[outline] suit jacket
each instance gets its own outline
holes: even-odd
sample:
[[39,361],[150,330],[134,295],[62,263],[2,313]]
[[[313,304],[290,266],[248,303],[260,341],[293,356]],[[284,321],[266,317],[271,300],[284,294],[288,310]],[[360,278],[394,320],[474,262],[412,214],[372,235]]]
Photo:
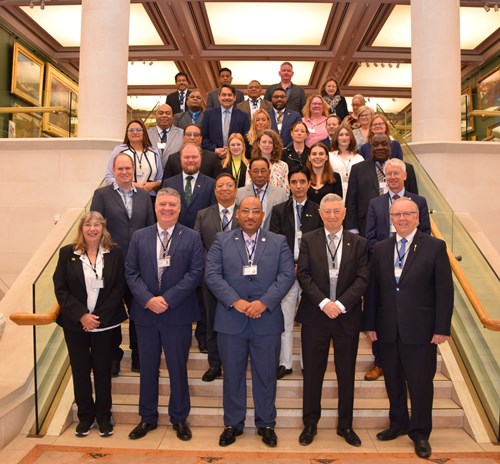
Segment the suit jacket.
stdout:
[[[247,114],[250,120],[252,119],[251,106],[251,98],[237,104],[237,108]],[[262,98],[260,101],[260,104],[258,109],[268,110],[272,109],[272,103],[266,99]]]
[[[202,157],[200,171],[203,174],[214,179],[222,172],[222,169],[220,161],[216,154],[207,150],[202,150]],[[182,168],[180,158],[180,152],[177,152],[170,155],[165,166],[162,182],[168,178],[182,173]]]
[[[284,189],[275,186],[268,183],[266,195],[266,212],[263,224],[261,229],[270,230],[271,214],[272,208],[276,205],[282,203],[287,200],[289,196],[288,192]],[[251,184],[245,186],[238,189],[236,201],[238,205],[240,204],[243,199],[249,196],[255,196],[253,188],[253,183],[249,183]]]
[[[292,83],[290,88],[288,92],[287,108],[302,114],[302,110],[306,103],[306,98],[304,89],[301,87]],[[272,85],[266,90],[264,98],[269,101],[273,100],[272,99],[272,92],[277,88],[282,87],[281,83],[277,83]]]
[[[391,148],[391,153],[390,158],[395,158],[403,160],[403,155],[402,148],[399,142],[395,140],[391,140],[390,144]],[[372,154],[371,148],[371,144],[367,142],[362,145],[359,150],[359,154],[366,160],[371,158]]]
[[[174,114],[181,113],[181,110],[179,98],[179,94],[178,90],[175,91],[167,95],[166,100],[166,104],[167,104],[171,107]],[[188,88],[185,92],[184,97],[184,103],[186,103],[187,97],[191,92]]]
[[310,151],[309,147],[304,146],[304,150],[299,156],[294,148],[293,143],[283,149],[282,155],[281,159],[288,164],[289,170],[296,168],[299,164],[305,165],[308,156]]
[[319,142],[323,144],[328,148],[328,151],[331,151],[331,140],[329,136]]
[[429,344],[433,334],[449,335],[453,308],[454,293],[451,270],[445,242],[430,236],[417,230],[408,252],[399,282],[396,283],[394,272],[394,252],[396,244],[395,236],[376,244],[371,261],[370,280],[364,305],[364,330],[377,332],[378,341],[385,343],[395,343],[399,337],[404,344]]
[[[358,229],[361,235],[365,237],[367,214],[370,200],[379,196],[379,183],[377,178],[375,162],[373,159],[369,159],[352,166],[349,178],[346,202],[345,202],[347,210],[344,226],[347,230],[354,229]],[[418,188],[415,173],[412,165],[405,163],[407,170],[407,178],[405,182],[405,189],[418,195]]]
[[281,131],[278,131],[278,127],[276,118],[276,114],[273,108],[268,111],[271,121],[271,128],[280,134],[284,147],[288,146],[292,142],[291,131],[292,126],[295,122],[302,121],[302,117],[300,113],[294,111],[287,107],[284,111],[282,124]]
[[[222,119],[221,106],[205,111],[201,126],[203,139],[202,142],[202,148],[213,151],[224,146],[223,136]],[[240,133],[244,138],[250,127],[250,122],[247,115],[233,106],[232,111],[229,129],[229,135],[233,133]]]
[[[240,165],[240,172],[238,181],[237,188],[244,187],[246,183],[247,171],[247,166],[242,162]],[[226,172],[232,175],[233,175],[231,164],[230,164],[224,168],[222,168],[222,172]]]
[[[388,193],[372,199],[369,204],[366,225],[366,238],[368,241],[369,251],[373,253],[373,248],[376,243],[390,237],[390,232],[389,197]],[[419,222],[418,229],[422,232],[430,235],[431,233],[429,214],[427,203],[425,198],[411,193],[405,190],[404,196],[409,198],[416,203],[419,209]]]
[[[218,88],[208,93],[207,98],[207,109],[215,108],[219,108],[220,107],[219,96],[219,88]],[[245,97],[244,94],[241,90],[237,89],[236,90],[236,99],[234,105],[236,105],[244,101]]]
[[129,217],[121,196],[112,184],[98,189],[94,193],[90,208],[91,211],[97,211],[101,213],[107,221],[107,228],[110,233],[112,238],[120,247],[125,258],[128,251],[128,246],[133,233],[139,229],[151,225],[155,222],[154,217],[151,199],[149,193],[142,189],[138,189],[133,193],[132,208],[132,218]]
[[[228,232],[218,233],[208,253],[206,264],[205,278],[207,285],[218,300],[214,328],[218,332],[235,335],[241,333],[249,323],[257,335],[271,335],[280,333],[284,330],[283,314],[281,308],[281,301],[295,281],[294,263],[292,255],[284,237],[260,229],[255,251],[254,263],[258,268],[257,276],[243,276],[242,271],[243,266],[248,264],[247,253],[241,230],[235,230]],[[267,308],[262,314],[260,318],[252,319],[239,312],[232,307],[233,302],[241,298],[250,301],[260,300]]]
[[193,123],[193,121],[189,112],[185,111],[185,112],[175,114],[174,117],[173,124],[177,127],[183,130],[189,125],[194,124],[200,127],[203,119],[204,113],[204,111],[201,111],[196,122],[197,123]]
[[[135,232],[130,243],[125,268],[125,274],[128,286],[134,297],[129,317],[138,325],[151,326],[163,323],[173,326],[190,324],[201,317],[195,290],[201,281],[204,265],[204,253],[199,233],[177,223],[174,229],[168,251],[171,261],[170,267],[166,268],[163,273],[160,287],[158,279],[158,263],[157,247],[158,233],[156,224]],[[167,311],[159,315],[145,308],[146,304],[153,296],[163,296],[169,307]]]
[[[157,150],[160,152],[162,161],[162,167],[164,168],[170,154],[180,151],[180,149],[184,143],[183,134],[183,130],[173,125],[172,125],[169,132],[167,136],[167,140],[165,148],[163,150],[159,149]],[[158,147],[158,143],[160,143],[160,139],[157,125],[147,130],[152,146],[156,148]]]
[[[271,232],[284,235],[293,254],[294,251],[296,227],[293,201],[293,197],[284,202],[274,206],[271,213],[270,228]],[[304,234],[324,226],[319,213],[319,205],[307,199],[302,212],[301,224],[302,224],[301,230]]]
[[[74,253],[73,245],[69,244],[60,249],[58,262],[53,277],[54,287],[56,298],[61,308],[61,312],[57,320],[58,324],[68,331],[84,332],[80,321],[81,317],[88,313],[87,302],[87,293],[82,262],[79,255]],[[103,254],[104,263],[103,270],[104,287],[100,290],[93,314],[99,316],[100,328],[111,327],[127,319],[123,301],[125,290],[124,261],[120,248],[112,248],[109,252]]]
[[[207,252],[215,239],[217,233],[222,232],[222,227],[221,218],[219,210],[219,204],[216,203],[198,212],[194,229],[201,234],[202,242],[205,249]],[[238,220],[235,213],[232,216],[229,230],[234,230],[239,228]],[[235,204],[234,213],[237,209]]]
[[362,324],[361,299],[367,287],[369,274],[367,250],[367,242],[364,238],[344,230],[342,240],[342,253],[336,290],[336,299],[345,306],[347,313],[333,320],[328,318],[319,307],[319,303],[326,298],[330,298],[330,291],[329,268],[326,248],[327,244],[324,227],[303,235],[297,267],[297,279],[303,291],[296,318],[297,321],[304,325],[315,326],[322,326],[326,324],[339,325],[346,334],[353,335],[360,331]]
[[217,202],[214,191],[215,182],[214,179],[199,173],[194,187],[189,205],[186,201],[184,193],[184,187],[183,176],[182,173],[167,179],[162,183],[162,187],[171,187],[178,191],[181,197],[181,211],[178,222],[193,230],[195,224],[197,212]]

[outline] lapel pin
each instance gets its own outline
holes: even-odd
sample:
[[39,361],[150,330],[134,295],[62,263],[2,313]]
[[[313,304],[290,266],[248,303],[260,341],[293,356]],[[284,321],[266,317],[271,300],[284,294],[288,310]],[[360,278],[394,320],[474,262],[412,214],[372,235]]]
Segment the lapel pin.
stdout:
[[260,240],[263,242],[267,241],[266,240],[266,238],[264,237]]
[[76,261],[76,258],[72,257],[71,260],[72,261]]
[[235,236],[235,240],[239,240],[239,237],[237,236]]
[[350,246],[351,243],[349,242],[348,241],[347,246]]
[[414,253],[416,250],[417,246],[415,243],[414,248]]

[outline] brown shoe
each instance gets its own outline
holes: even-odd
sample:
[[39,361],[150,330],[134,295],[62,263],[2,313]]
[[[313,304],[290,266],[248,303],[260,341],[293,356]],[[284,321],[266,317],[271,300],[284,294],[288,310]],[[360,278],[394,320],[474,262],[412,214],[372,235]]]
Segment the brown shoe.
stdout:
[[383,376],[383,370],[381,367],[373,365],[371,368],[365,375],[364,378],[366,381],[372,381],[377,380],[382,374]]

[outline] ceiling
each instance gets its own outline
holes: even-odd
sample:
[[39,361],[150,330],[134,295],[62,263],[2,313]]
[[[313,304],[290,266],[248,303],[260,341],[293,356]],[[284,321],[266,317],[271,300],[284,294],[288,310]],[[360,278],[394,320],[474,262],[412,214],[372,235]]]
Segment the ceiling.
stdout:
[[[174,74],[180,70],[190,75],[190,84],[205,93],[217,86],[218,68],[225,66],[233,70],[233,84],[244,91],[250,79],[258,79],[265,86],[279,81],[278,71],[281,61],[291,61],[294,66],[294,82],[304,86],[307,94],[316,91],[328,75],[336,77],[344,94],[348,97],[360,92],[370,98],[370,106],[380,105],[388,111],[398,112],[409,104],[411,95],[410,18],[410,0],[293,1],[247,2],[184,0],[144,0],[131,2],[128,104],[133,108],[152,108],[160,98],[174,89]],[[29,0],[0,0],[0,21],[25,41],[34,45],[70,75],[78,78],[81,1],[47,0],[33,0],[31,9]],[[500,48],[500,12],[496,11],[491,0],[489,13],[484,7],[485,0],[467,1],[461,0],[461,17],[462,77],[466,77],[487,60],[498,55]]]

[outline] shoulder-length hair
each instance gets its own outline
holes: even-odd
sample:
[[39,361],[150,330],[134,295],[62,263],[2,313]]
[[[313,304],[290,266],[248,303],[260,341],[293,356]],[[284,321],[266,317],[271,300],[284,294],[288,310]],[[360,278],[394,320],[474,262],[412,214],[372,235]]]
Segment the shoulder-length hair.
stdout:
[[386,135],[391,136],[391,128],[389,122],[385,116],[386,115],[384,115],[380,113],[374,113],[372,116],[371,121],[368,138],[370,141],[373,135],[372,126],[375,120],[377,119],[381,119],[384,123],[386,128],[385,133]]
[[246,135],[247,140],[250,145],[253,145],[258,135],[259,135],[257,131],[255,122],[257,114],[258,115],[264,115],[267,121],[268,127],[266,128],[271,128],[271,122],[269,114],[266,110],[262,109],[257,109],[254,113],[251,120],[250,127],[250,128]]
[[142,129],[143,139],[142,138],[142,143],[143,151],[145,151],[150,147],[152,146],[147,130],[144,124],[141,120],[137,119],[134,119],[127,124],[125,135],[123,143],[130,147],[130,141],[128,135],[128,130],[130,126],[130,125],[134,123],[139,124]]
[[94,220],[102,225],[102,235],[100,243],[101,247],[108,250],[116,246],[116,243],[112,240],[111,236],[106,227],[107,222],[100,212],[94,211],[90,211],[82,217],[79,222],[77,236],[73,243],[73,249],[81,253],[86,254],[87,252],[87,247],[83,233],[83,226],[88,222]]
[[273,164],[281,160],[282,153],[283,149],[283,144],[280,137],[274,130],[270,129],[264,129],[262,133],[258,135],[252,147],[251,158],[262,157],[261,148],[258,146],[263,135],[270,136],[273,141],[273,149],[271,155],[270,163]]
[[225,168],[231,164],[232,159],[232,155],[229,149],[229,145],[230,143],[233,139],[237,139],[241,141],[243,145],[243,151],[241,156],[241,160],[248,168],[248,161],[245,155],[245,151],[246,147],[245,141],[243,137],[240,133],[235,132],[230,135],[228,139],[228,147],[227,154],[223,161],[222,162],[222,168]]
[[341,123],[338,128],[337,128],[332,140],[331,147],[332,151],[339,151],[338,138],[339,134],[342,129],[346,129],[348,132],[350,140],[348,150],[349,151],[354,153],[356,150],[356,140],[351,127],[348,123]]
[[[323,184],[332,184],[336,182],[333,169],[329,160],[329,155],[328,148],[322,142],[317,142],[311,145],[309,155],[306,161],[306,167],[310,170],[311,174],[311,183],[314,184],[322,183]],[[326,160],[321,177],[321,181],[318,183],[318,177],[315,172],[310,161],[310,157],[313,149],[318,147],[321,148],[324,152],[326,156]]]
[[320,93],[323,97],[327,95],[326,90],[326,85],[330,82],[334,82],[336,85],[337,89],[334,95],[341,95],[341,90],[339,86],[338,82],[335,78],[330,76],[325,80],[320,89]]
[[321,100],[322,104],[322,114],[326,117],[324,118],[328,117],[329,113],[330,106],[328,104],[320,94],[312,94],[307,98],[306,103],[302,109],[302,114],[304,118],[309,119],[311,115],[311,111],[310,108],[312,101],[314,98],[318,98]]

